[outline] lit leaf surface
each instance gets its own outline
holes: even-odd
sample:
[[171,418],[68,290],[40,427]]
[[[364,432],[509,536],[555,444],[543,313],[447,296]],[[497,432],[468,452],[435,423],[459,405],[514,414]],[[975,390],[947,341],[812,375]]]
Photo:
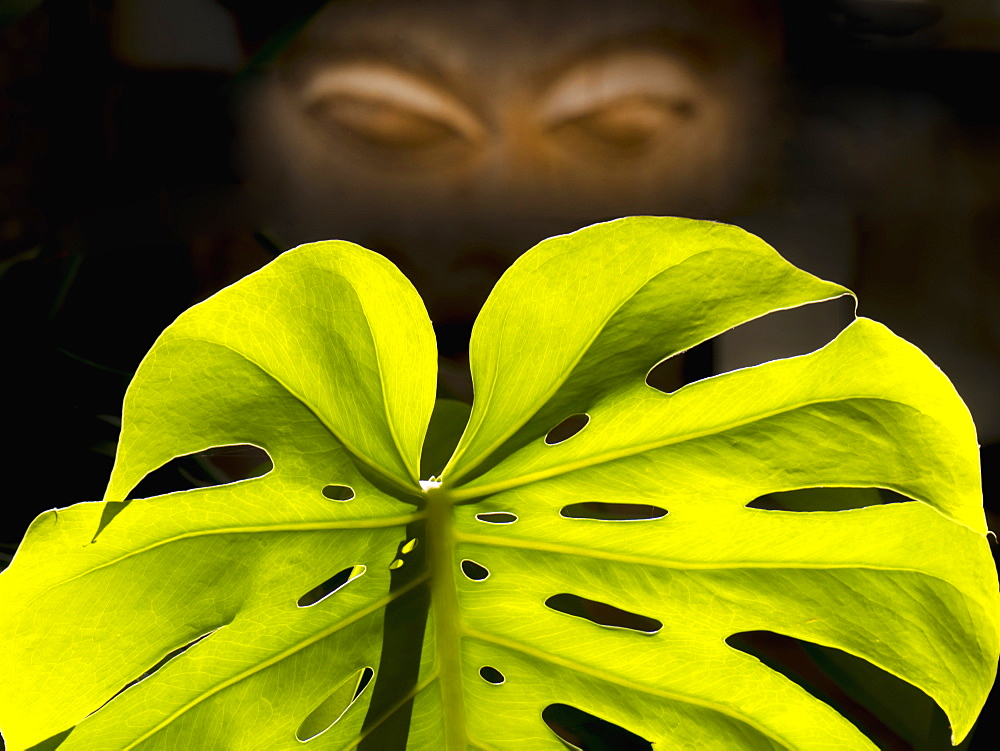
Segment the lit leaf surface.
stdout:
[[[720,375],[666,395],[644,383],[654,365],[738,324],[775,310],[836,298],[849,292],[794,268],[761,241],[731,226],[677,219],[632,218],[547,240],[523,256],[500,281],[475,325],[470,356],[477,397],[472,411],[445,401],[434,412],[435,354],[431,325],[416,292],[387,260],[344,242],[305,245],[185,313],[157,341],[128,390],[120,448],[105,503],[81,504],[39,516],[0,583],[5,638],[0,645],[0,726],[10,749],[25,749],[66,732],[59,749],[461,749],[564,749],[542,717],[556,704],[576,708],[666,749],[868,749],[874,746],[852,723],[776,671],[725,643],[736,632],[770,631],[852,653],[922,689],[945,709],[958,741],[967,734],[994,679],[999,648],[997,579],[985,538],[975,427],[952,385],[923,354],[875,322],[859,318],[819,352]],[[155,498],[125,500],[142,476],[180,455],[226,444],[257,444],[271,455],[275,469],[258,479]],[[767,493],[824,486],[886,488],[914,500],[845,511],[799,512],[746,508]],[[583,428],[563,441],[545,440],[552,428],[576,414]]]

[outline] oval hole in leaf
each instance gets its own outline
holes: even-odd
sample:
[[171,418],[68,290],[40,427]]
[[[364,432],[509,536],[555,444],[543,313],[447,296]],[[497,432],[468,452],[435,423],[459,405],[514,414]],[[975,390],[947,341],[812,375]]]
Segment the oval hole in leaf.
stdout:
[[913,500],[894,491],[880,488],[844,487],[820,487],[785,491],[766,494],[747,504],[746,508],[803,512],[822,511],[840,511],[896,503],[909,502]]
[[512,513],[504,512],[485,512],[476,514],[476,519],[482,522],[491,524],[502,525],[512,524],[518,520],[518,516]]
[[647,634],[653,634],[661,630],[664,625],[659,620],[621,609],[602,602],[591,600],[573,594],[563,593],[549,597],[544,604],[551,609],[568,615],[583,618],[601,626],[631,630]]
[[564,518],[577,519],[587,519],[607,521],[630,521],[653,520],[665,517],[669,513],[665,509],[652,505],[598,502],[587,502],[568,505],[562,508],[560,513]]
[[344,485],[338,485],[332,484],[325,486],[322,490],[323,496],[329,500],[344,502],[351,500],[355,497],[355,492],[350,486]]
[[365,573],[366,569],[365,565],[355,565],[344,569],[312,589],[298,599],[297,604],[300,608],[309,607],[322,601],[341,589],[347,584]]
[[490,573],[488,569],[476,562],[468,559],[461,560],[461,568],[465,576],[469,579],[475,581],[482,581],[489,577]]
[[578,413],[569,416],[548,431],[544,440],[547,445],[556,445],[566,441],[579,433],[589,423],[590,419],[589,415],[582,413]]
[[763,664],[788,678],[816,698],[832,707],[849,720],[880,749],[902,751],[915,748],[950,748],[950,726],[944,713],[931,698],[912,685],[862,659],[837,649],[767,631],[752,631],[734,634],[725,640],[730,647],[759,659]]
[[263,476],[273,468],[273,462],[265,450],[250,443],[217,447],[178,457],[147,474],[129,494],[128,499],[145,498],[177,492],[223,485]]
[[651,751],[653,747],[652,743],[638,735],[620,726],[584,711],[565,704],[550,704],[542,712],[542,719],[551,730],[563,741],[572,747],[588,751],[611,749],[618,751]]
[[484,681],[494,685],[500,685],[504,683],[506,679],[502,672],[491,666],[484,666],[480,668],[479,672]]
[[365,667],[337,686],[301,723],[295,734],[298,741],[308,741],[327,731],[341,719],[366,689],[374,675],[372,667]]

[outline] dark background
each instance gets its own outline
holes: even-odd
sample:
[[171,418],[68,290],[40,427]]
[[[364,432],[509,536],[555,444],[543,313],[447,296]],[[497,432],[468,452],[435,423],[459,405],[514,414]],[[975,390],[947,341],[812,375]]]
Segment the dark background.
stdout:
[[[559,132],[575,150],[570,167],[508,123],[518,121],[523,82],[545,49],[630,18],[599,3],[418,2],[427,28],[440,24],[444,43],[468,33],[470,52],[454,63],[491,127],[467,144],[445,128],[347,97],[301,115],[329,142],[317,148],[330,167],[305,174],[315,145],[295,139],[297,114],[273,102],[298,88],[331,49],[343,57],[363,37],[396,51],[411,24],[395,21],[406,2],[302,2],[246,4],[208,0],[83,0],[76,2],[0,2],[0,360],[3,369],[5,494],[0,523],[0,554],[8,560],[32,518],[44,509],[101,498],[112,463],[125,386],[157,334],[184,309],[299,242],[336,237],[359,242],[396,260],[428,300],[444,356],[441,394],[469,398],[464,356],[469,326],[490,284],[516,255],[547,236],[628,213],[678,214],[731,221],[761,235],[794,263],[859,292],[861,313],[882,321],[926,351],[949,374],[974,413],[983,445],[984,495],[991,528],[1000,512],[1000,402],[995,385],[1000,371],[1000,102],[1000,1],[834,0],[806,3],[714,1],[705,33],[694,21],[679,59],[730,104],[728,125],[704,124],[679,105],[676,122],[693,133],[687,162],[643,155],[657,137],[661,114],[637,111],[635,123],[576,119]],[[675,377],[686,381],[820,345],[845,319],[845,310],[832,308],[753,327],[693,351]],[[192,465],[162,476],[144,490],[160,492],[203,480],[204,465]],[[991,700],[971,746],[985,749],[1000,713]],[[666,18],[686,18],[688,0],[662,0]],[[638,186],[642,160],[662,170]],[[495,145],[508,134],[521,151]],[[475,35],[499,39],[492,52]],[[600,189],[588,190],[588,168]]]

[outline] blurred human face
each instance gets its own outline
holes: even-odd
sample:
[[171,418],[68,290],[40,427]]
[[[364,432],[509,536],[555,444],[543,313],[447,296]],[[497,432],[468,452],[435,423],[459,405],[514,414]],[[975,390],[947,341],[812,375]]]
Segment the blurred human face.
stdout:
[[714,217],[733,209],[756,169],[767,75],[775,57],[774,28],[740,0],[627,0],[611,3],[594,0],[344,0],[325,6],[248,100],[242,144],[248,183],[255,189],[264,226],[286,245],[327,238],[349,239],[389,256],[413,280],[427,302],[440,333],[451,325],[466,329],[494,282],[516,256],[544,237],[615,216],[646,213]]

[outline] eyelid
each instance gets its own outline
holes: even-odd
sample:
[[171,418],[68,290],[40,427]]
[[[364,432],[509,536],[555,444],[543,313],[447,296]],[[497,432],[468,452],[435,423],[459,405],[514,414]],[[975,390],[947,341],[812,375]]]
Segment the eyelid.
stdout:
[[307,109],[329,97],[344,96],[382,103],[412,112],[422,117],[442,123],[468,140],[475,140],[481,137],[484,129],[477,119],[461,102],[432,84],[416,76],[388,65],[354,63],[327,68],[314,75],[303,87],[301,95]]
[[682,59],[668,54],[653,52],[631,52],[597,60],[591,60],[574,66],[547,90],[539,110],[542,121],[549,126],[554,126],[592,113],[630,98],[642,98],[677,103],[699,100],[705,85]]

